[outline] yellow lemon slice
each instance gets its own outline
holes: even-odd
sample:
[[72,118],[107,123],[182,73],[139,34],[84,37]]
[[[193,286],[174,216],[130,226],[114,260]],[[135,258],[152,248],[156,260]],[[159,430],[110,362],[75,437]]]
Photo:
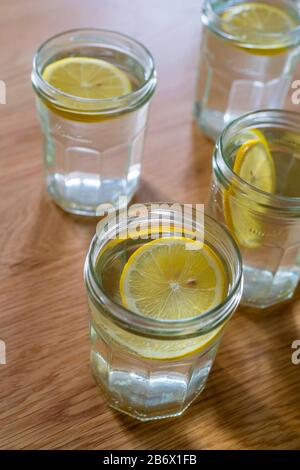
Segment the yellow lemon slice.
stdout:
[[244,43],[250,43],[244,46],[250,52],[263,55],[281,52],[285,49],[284,45],[274,42],[274,38],[265,36],[263,44],[261,40],[261,34],[277,34],[286,33],[298,26],[298,22],[285,9],[265,3],[251,2],[243,2],[228,8],[222,13],[221,17],[223,21],[223,30],[228,33],[239,38]]
[[[114,65],[101,59],[85,57],[68,57],[56,61],[46,66],[43,72],[43,78],[51,85],[55,88],[67,94],[80,98],[98,99],[101,100],[110,99],[126,95],[132,91],[131,83],[127,75],[120,69]],[[68,97],[62,97],[62,104],[67,106],[72,109],[88,110],[88,104],[83,102],[81,103]],[[103,109],[108,106],[103,103]]]
[[[267,142],[263,134],[259,131],[255,129],[251,131],[253,138],[242,144],[237,153],[233,168],[234,173],[238,175],[243,180],[260,190],[266,193],[274,193],[276,184],[276,173],[273,158]],[[241,200],[232,187],[224,193],[224,211],[227,224],[240,245],[246,248],[256,248],[260,246],[263,234],[263,230],[262,225],[257,215],[252,212],[252,206],[251,201]]]
[[[144,316],[158,319],[171,320],[177,320],[196,316],[215,307],[223,301],[226,293],[226,275],[222,263],[210,247],[193,240],[181,237],[156,239],[144,245],[134,252],[123,269],[120,281],[120,290],[122,301],[125,307]],[[191,250],[187,249],[187,244],[194,244],[194,248],[200,248]]]
[[268,193],[273,193],[275,189],[275,168],[273,158],[267,142],[263,134],[257,130],[253,130],[251,131],[256,138],[248,141],[241,145],[238,151],[234,164],[233,171],[240,176],[243,180],[252,185],[256,188]]
[[[156,239],[142,246],[133,253],[123,269],[120,281],[120,291],[122,302],[126,307],[146,317],[169,320],[176,320],[196,316],[218,305],[224,300],[228,287],[227,277],[222,262],[210,247],[197,241],[181,237]],[[125,347],[133,353],[145,358],[155,360],[176,360],[212,346],[219,338],[223,329],[223,325],[201,336],[194,338],[175,340],[169,340],[144,337],[124,330],[104,316],[99,317],[99,313],[91,301],[90,308],[94,324],[112,341]],[[187,244],[193,244],[193,250],[187,250]]]
[[94,304],[92,300],[89,300],[89,304],[92,322],[93,326],[105,340],[110,344],[115,344],[117,348],[120,345],[131,353],[149,360],[162,361],[177,360],[189,355],[196,354],[205,349],[212,347],[221,337],[224,328],[224,324],[216,328],[210,332],[200,336],[186,339],[162,339],[140,336],[134,333],[127,331],[111,321],[107,316],[99,314],[99,310]]

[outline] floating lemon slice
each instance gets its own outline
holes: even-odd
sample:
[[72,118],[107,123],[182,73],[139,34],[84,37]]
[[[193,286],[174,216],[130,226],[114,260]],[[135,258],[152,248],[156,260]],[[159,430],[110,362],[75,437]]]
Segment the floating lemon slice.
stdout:
[[[182,237],[156,239],[144,245],[132,254],[123,270],[120,281],[120,290],[122,302],[124,306],[144,316],[164,320],[178,320],[196,316],[215,307],[224,300],[228,287],[227,277],[222,262],[213,251],[206,245],[196,241]],[[223,329],[223,325],[201,336],[194,338],[175,340],[170,340],[142,337],[121,328],[103,315],[99,320],[99,313],[91,301],[90,304],[91,312],[95,328],[99,325],[99,329],[113,341],[120,344],[139,356],[149,359],[158,360],[175,360],[207,348],[219,339]],[[186,250],[186,243],[193,243],[195,250]]]
[[[250,132],[254,137],[242,144],[237,153],[233,168],[234,173],[238,175],[240,178],[263,192],[272,194],[275,190],[276,180],[276,175],[274,161],[267,142],[263,134],[259,131],[254,129]],[[240,200],[233,187],[224,193],[224,209],[226,221],[231,231],[241,246],[248,248],[256,248],[260,246],[263,234],[262,226],[258,219],[258,216],[252,212],[252,208],[251,201]]]
[[[147,317],[166,320],[177,320],[196,316],[215,307],[223,301],[226,293],[226,275],[222,263],[209,246],[187,238],[175,237],[154,240],[144,245],[134,252],[123,269],[120,281],[120,291],[123,305],[133,311]],[[195,249],[199,244],[199,249],[188,250],[186,244],[194,243]]]
[[234,164],[233,171],[241,177],[245,181],[252,185],[256,188],[269,193],[273,193],[275,189],[275,168],[273,158],[267,142],[263,134],[259,131],[254,129],[251,132],[255,138],[242,144],[238,151]]
[[[250,52],[263,55],[274,54],[284,51],[286,46],[275,41],[272,37],[268,38],[266,34],[280,34],[289,32],[300,24],[287,11],[282,8],[265,3],[251,2],[245,2],[231,6],[224,11],[221,16],[223,23],[222,27],[225,32],[238,37],[242,43],[249,43],[243,47]],[[261,34],[265,34],[263,44],[261,40]]]
[[[43,72],[43,78],[51,85],[55,88],[69,95],[79,98],[85,98],[102,100],[116,98],[130,93],[132,90],[131,82],[125,73],[120,69],[114,65],[101,59],[85,57],[68,57],[56,61],[46,66]],[[72,109],[87,111],[89,110],[89,104],[84,102],[78,102],[70,97],[60,97],[62,105]],[[108,107],[107,103],[103,103],[99,108],[104,109]]]

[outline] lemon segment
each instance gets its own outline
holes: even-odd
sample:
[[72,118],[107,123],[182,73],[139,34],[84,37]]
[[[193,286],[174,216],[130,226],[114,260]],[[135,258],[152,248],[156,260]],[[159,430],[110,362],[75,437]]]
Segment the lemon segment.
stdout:
[[[275,192],[276,184],[276,173],[273,158],[267,142],[264,136],[260,131],[254,129],[250,131],[254,137],[242,144],[238,150],[233,167],[233,171],[237,175],[244,181],[264,192],[271,194]],[[241,200],[233,187],[224,192],[224,213],[226,222],[237,241],[243,248],[256,248],[261,245],[264,229],[257,215],[253,213],[253,209],[251,201]],[[263,209],[261,209],[261,215],[263,215]]]
[[[244,2],[227,8],[221,15],[223,22],[222,27],[225,32],[239,38],[242,43],[248,43],[248,45],[240,46],[250,52],[263,55],[274,54],[282,52],[286,49],[285,45],[275,41],[272,37],[268,38],[266,34],[284,34],[296,28],[299,24],[287,11],[282,8],[265,3],[251,2]],[[261,34],[265,34],[263,44],[261,40]]]
[[[226,293],[226,276],[223,265],[215,253],[205,244],[183,237],[173,237],[154,240],[144,245],[133,253],[123,269],[120,281],[120,290],[122,302],[125,307],[144,316],[164,320],[177,320],[194,317],[217,306],[224,300]],[[189,250],[185,247],[192,242],[197,249]]]
[[[60,97],[61,104],[73,109],[85,111],[89,111],[89,104],[85,102],[78,102],[71,97],[103,100],[110,99],[126,95],[132,91],[131,82],[125,73],[120,69],[114,65],[101,59],[85,57],[68,57],[56,61],[46,66],[43,72],[43,78],[52,86],[58,90],[71,96]],[[107,108],[107,104],[103,103],[100,108]]]

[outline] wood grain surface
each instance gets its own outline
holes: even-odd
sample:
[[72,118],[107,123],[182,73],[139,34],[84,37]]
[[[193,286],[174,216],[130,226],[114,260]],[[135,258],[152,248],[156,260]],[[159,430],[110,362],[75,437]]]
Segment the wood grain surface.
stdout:
[[43,185],[40,132],[36,117],[30,79],[32,57],[37,46],[48,37],[63,30],[79,27],[102,27],[127,33],[142,41],[152,52],[156,60],[159,82],[151,111],[141,184],[136,201],[204,202],[207,198],[211,168],[212,143],[202,135],[193,123],[192,106],[196,69],[196,60],[201,28],[201,0],[26,0],[0,0],[0,78],[7,84],[7,104],[0,107],[0,339],[5,341],[7,349],[7,365],[0,365],[0,449],[21,449],[293,449],[300,448],[300,367],[291,363],[291,343],[300,337],[300,299],[267,312],[239,309],[227,330],[205,392],[180,419],[143,424],[109,409],[96,388],[89,372],[89,346],[87,330],[87,308],[82,273],[84,260],[90,239],[95,230],[95,221],[87,221],[66,215],[47,198]]

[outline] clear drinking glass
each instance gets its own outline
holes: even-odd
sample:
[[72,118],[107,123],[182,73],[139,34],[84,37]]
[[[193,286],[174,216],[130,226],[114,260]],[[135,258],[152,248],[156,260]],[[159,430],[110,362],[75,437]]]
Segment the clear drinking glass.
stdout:
[[[83,215],[96,215],[98,205],[105,203],[117,206],[120,198],[130,200],[137,189],[141,168],[141,164],[150,98],[154,92],[156,84],[156,74],[153,59],[149,51],[141,44],[127,36],[111,31],[89,29],[87,30],[74,30],[57,35],[47,41],[38,49],[33,62],[32,82],[37,98],[37,109],[43,136],[45,173],[47,190],[53,200],[66,211]],[[126,74],[132,84],[132,93],[109,99],[101,99],[81,98],[64,93],[53,87],[43,78],[43,71],[48,64],[65,57],[90,57],[105,60],[116,66]]]
[[[227,225],[239,244],[242,253],[244,278],[243,304],[261,308],[267,307],[292,297],[299,281],[300,269],[300,115],[289,111],[273,110],[261,110],[244,116],[231,123],[223,132],[217,144],[213,157],[213,175],[210,202],[210,212],[217,219]],[[243,143],[249,140],[249,131],[254,128],[263,133],[270,149],[275,169],[275,189],[274,194],[263,192],[240,178],[233,170],[233,163],[238,150]]]
[[265,33],[263,28],[258,32],[245,34],[246,24],[243,28],[235,27],[229,28],[227,20],[222,15],[224,11],[236,4],[248,4],[253,2],[247,2],[228,0],[205,0],[202,16],[203,30],[199,57],[194,109],[194,113],[198,124],[206,134],[214,140],[218,137],[225,126],[232,120],[243,114],[259,109],[272,108],[282,108],[290,86],[292,75],[299,60],[300,26],[300,2],[292,0],[255,0],[255,4],[259,3],[268,4],[272,7],[279,7],[293,18],[295,22],[295,28],[287,32],[273,34]]
[[[110,406],[143,421],[179,415],[185,410],[203,389],[212,366],[220,342],[224,327],[238,305],[242,290],[242,276],[241,259],[237,246],[227,230],[211,218],[205,215],[203,224],[192,216],[184,218],[184,229],[173,220],[180,220],[182,215],[180,207],[160,207],[147,204],[140,214],[116,219],[111,215],[100,222],[97,233],[91,243],[85,266],[85,281],[88,297],[90,316],[91,364],[92,373],[98,386],[105,395]],[[216,252],[225,270],[228,284],[224,301],[213,309],[192,317],[176,320],[150,318],[131,311],[123,306],[119,297],[119,285],[121,276],[129,257],[139,248],[152,241],[154,231],[149,232],[149,223],[157,229],[155,237],[164,239],[183,235],[187,238],[192,238],[191,233],[200,233],[206,244]],[[127,229],[138,225],[141,229],[142,238],[129,239]],[[173,221],[166,230],[161,228],[164,222],[168,223]]]

